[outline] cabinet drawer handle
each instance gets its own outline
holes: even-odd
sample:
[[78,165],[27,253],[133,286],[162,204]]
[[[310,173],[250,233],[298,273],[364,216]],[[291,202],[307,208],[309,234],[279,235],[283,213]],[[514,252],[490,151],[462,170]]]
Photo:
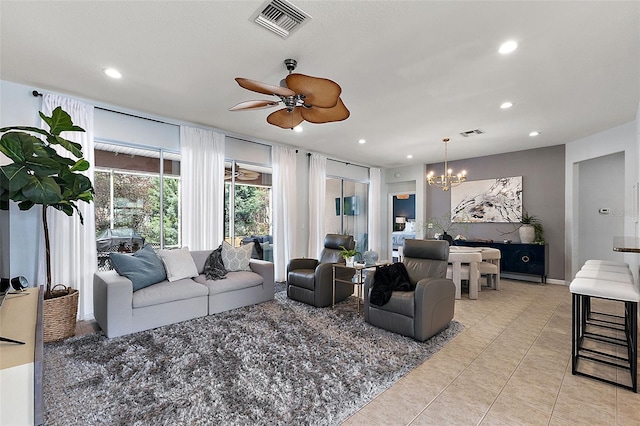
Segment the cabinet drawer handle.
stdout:
[[524,257],[523,255],[521,259],[524,263],[528,263],[530,260],[530,258],[528,256],[524,255]]

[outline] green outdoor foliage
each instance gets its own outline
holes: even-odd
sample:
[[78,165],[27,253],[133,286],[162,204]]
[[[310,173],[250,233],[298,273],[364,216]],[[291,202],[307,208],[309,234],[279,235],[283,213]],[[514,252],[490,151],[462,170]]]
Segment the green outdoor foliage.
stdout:
[[[255,235],[268,235],[270,232],[269,203],[269,189],[265,187],[246,185],[235,183],[234,224],[234,232],[236,237]],[[229,207],[229,199],[228,194],[225,198],[225,235],[229,235],[229,221],[228,217]],[[227,183],[225,190],[228,192],[230,187]]]
[[[53,207],[71,217],[75,211],[83,224],[83,218],[77,206],[77,201],[92,202],[94,193],[90,179],[78,172],[86,171],[90,165],[83,157],[80,144],[65,139],[59,135],[66,131],[75,131],[84,132],[84,129],[74,125],[68,113],[58,106],[49,117],[40,112],[40,117],[49,125],[49,131],[33,127],[15,126],[0,128],[0,151],[10,159],[13,163],[0,167],[0,209],[8,210],[10,201],[17,202],[20,210],[28,210],[37,205],[41,205],[43,209],[42,219],[45,235],[47,278],[47,297],[51,294],[50,250],[47,219],[47,207]],[[76,160],[62,156],[53,148],[56,144],[70,153]],[[37,135],[45,136],[43,141]]]

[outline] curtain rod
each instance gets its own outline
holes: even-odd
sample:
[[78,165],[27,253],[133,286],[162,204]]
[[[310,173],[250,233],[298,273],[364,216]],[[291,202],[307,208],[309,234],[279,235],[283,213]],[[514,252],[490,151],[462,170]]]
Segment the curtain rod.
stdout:
[[[177,125],[174,123],[170,123],[163,121],[146,117],[144,117],[132,114],[97,106],[94,106],[94,108],[105,111],[110,112],[116,113],[132,117],[146,120],[163,124],[173,125]],[[35,97],[40,97],[44,95],[36,90],[33,90],[31,94]]]
[[[329,161],[330,161],[342,163],[348,166],[355,166],[367,169],[370,169],[370,167],[352,163],[340,160],[329,158],[326,159]],[[309,157],[313,154],[311,153],[307,153],[307,156]]]
[[[94,108],[99,109],[105,111],[116,113],[132,117],[146,120],[163,124],[173,125],[180,126],[174,123],[170,123],[163,121],[146,117],[144,117],[132,114],[106,108],[97,106],[94,106]],[[255,141],[248,140],[237,136],[225,134],[228,137],[251,143],[253,143],[265,146],[272,147],[272,145],[267,144]],[[36,90],[32,90],[32,95],[35,97],[41,97],[44,95]],[[298,150],[295,151],[298,152]]]

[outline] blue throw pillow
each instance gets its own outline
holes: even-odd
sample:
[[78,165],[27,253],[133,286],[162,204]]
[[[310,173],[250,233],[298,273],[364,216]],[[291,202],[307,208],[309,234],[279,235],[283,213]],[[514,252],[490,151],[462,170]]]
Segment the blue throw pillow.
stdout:
[[133,292],[166,279],[166,272],[162,261],[157,255],[151,244],[148,244],[133,254],[111,253],[109,255],[111,263],[114,268],[120,275],[128,278],[133,284]]

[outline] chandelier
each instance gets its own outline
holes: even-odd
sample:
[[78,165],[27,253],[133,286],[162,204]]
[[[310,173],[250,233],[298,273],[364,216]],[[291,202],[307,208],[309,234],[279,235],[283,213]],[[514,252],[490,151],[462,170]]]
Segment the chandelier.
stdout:
[[430,171],[427,176],[427,181],[429,185],[434,186],[440,187],[444,191],[448,191],[450,188],[458,185],[466,180],[466,171],[464,170],[456,175],[453,175],[452,170],[448,168],[447,153],[447,143],[449,142],[449,138],[444,138],[443,141],[445,145],[444,171],[446,174],[436,176],[433,171]]

